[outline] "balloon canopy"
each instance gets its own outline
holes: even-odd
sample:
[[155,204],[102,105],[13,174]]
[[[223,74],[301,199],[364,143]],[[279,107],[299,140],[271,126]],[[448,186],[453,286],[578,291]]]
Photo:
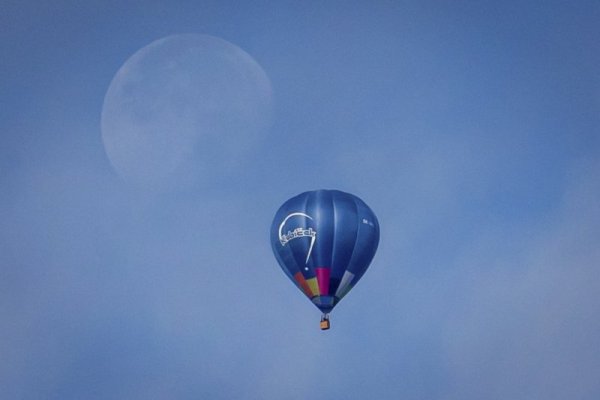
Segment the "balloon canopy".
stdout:
[[324,313],[324,318],[363,276],[375,254],[379,240],[379,223],[373,211],[359,198],[351,194],[336,190],[318,190],[303,193],[286,201],[277,212],[273,221],[270,234],[272,249],[279,264],[290,280]]

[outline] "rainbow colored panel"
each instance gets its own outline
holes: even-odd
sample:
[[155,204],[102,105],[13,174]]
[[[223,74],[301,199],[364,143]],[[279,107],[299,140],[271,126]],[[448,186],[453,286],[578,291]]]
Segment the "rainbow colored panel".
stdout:
[[314,293],[302,274],[301,272],[297,272],[294,276],[295,281],[296,281],[306,295],[310,298],[314,297],[316,295],[312,294]]

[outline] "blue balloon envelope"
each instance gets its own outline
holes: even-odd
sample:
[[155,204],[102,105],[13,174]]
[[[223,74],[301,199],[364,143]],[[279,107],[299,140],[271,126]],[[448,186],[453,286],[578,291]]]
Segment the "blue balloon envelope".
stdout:
[[286,201],[277,212],[273,221],[270,235],[272,248],[279,265],[294,284],[322,311],[327,324],[323,329],[328,329],[328,314],[362,277],[374,256],[379,242],[379,223],[373,211],[359,198],[351,194],[336,190],[318,190],[303,193]]

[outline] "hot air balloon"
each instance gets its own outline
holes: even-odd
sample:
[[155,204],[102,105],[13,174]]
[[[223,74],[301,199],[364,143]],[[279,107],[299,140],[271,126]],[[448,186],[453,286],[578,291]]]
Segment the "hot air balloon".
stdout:
[[286,201],[277,212],[273,221],[270,234],[272,249],[279,264],[286,275],[312,302],[322,313],[320,326],[324,331],[330,327],[329,314],[338,303],[359,281],[367,269],[375,254],[379,240],[379,223],[373,211],[359,198],[351,194],[336,190],[317,190],[302,193]]

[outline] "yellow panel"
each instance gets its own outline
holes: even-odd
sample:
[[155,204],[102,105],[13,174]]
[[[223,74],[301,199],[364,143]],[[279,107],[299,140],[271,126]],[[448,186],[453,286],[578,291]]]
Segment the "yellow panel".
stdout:
[[316,278],[317,277],[306,280],[314,296],[320,296],[320,293],[317,280]]
[[307,298],[312,298],[314,297],[312,292],[310,288],[305,279],[301,273],[302,272],[297,272],[294,276],[295,279],[298,284],[302,289],[304,293],[309,297]]

